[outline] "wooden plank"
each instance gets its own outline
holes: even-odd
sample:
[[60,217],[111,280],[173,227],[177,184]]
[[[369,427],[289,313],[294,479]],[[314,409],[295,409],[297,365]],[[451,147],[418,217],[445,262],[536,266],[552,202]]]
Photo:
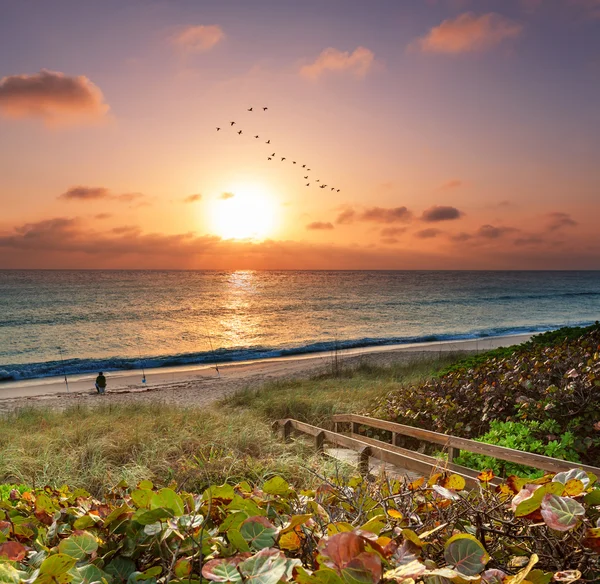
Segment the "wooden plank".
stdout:
[[[373,446],[383,446],[386,450],[390,450],[397,453],[417,459],[430,464],[435,467],[437,472],[450,472],[454,474],[458,474],[464,477],[468,477],[474,481],[478,481],[477,477],[480,472],[457,464],[456,464],[437,459],[433,457],[400,447],[391,445],[381,441],[361,435],[352,435],[352,437]],[[501,483],[497,478],[489,482],[495,486]]]
[[[420,473],[424,476],[429,476],[434,472],[440,470],[440,465],[436,459],[432,459],[435,463],[415,457],[415,453],[408,451],[411,455],[405,455],[387,448],[389,445],[381,442],[386,448],[375,444],[371,446],[370,455],[384,462],[387,462],[401,468]],[[314,436],[321,432],[324,434],[325,439],[332,444],[345,447],[359,452],[366,446],[371,445],[366,443],[362,436],[358,439],[319,428],[306,423],[288,419],[280,421],[280,425],[285,425],[289,421],[295,430]],[[465,478],[465,481],[471,486],[477,485],[478,481],[471,476],[463,474],[462,472],[455,472]]]
[[333,415],[335,422],[346,422],[373,427],[409,436],[425,441],[440,444],[447,448],[453,448],[484,455],[519,464],[552,472],[568,471],[573,468],[580,468],[587,472],[600,476],[600,468],[573,462],[560,460],[537,454],[529,453],[504,447],[477,442],[473,440],[448,435],[378,419],[351,414]]
[[[369,474],[376,477],[385,474],[389,477],[394,479],[407,478],[411,481],[421,478],[422,474],[413,472],[382,462],[372,456],[369,460]],[[358,469],[359,454],[356,451],[344,448],[330,447],[324,449],[323,454],[328,457],[336,461]]]

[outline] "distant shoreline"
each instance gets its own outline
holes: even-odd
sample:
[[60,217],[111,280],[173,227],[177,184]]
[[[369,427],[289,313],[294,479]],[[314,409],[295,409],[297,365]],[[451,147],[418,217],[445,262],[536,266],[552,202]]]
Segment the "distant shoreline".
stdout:
[[[255,382],[260,383],[272,379],[306,374],[307,371],[326,370],[336,352],[328,351],[218,364],[219,374],[215,370],[214,364],[188,365],[150,369],[145,371],[146,384],[142,382],[142,369],[107,373],[109,395],[125,394],[129,395],[151,393],[157,398],[168,393],[169,389],[178,388],[213,390],[220,394],[225,394]],[[446,354],[453,353],[486,351],[499,347],[520,344],[530,339],[534,333],[460,340],[353,348],[337,351],[337,357],[345,362],[369,358],[389,364],[395,360],[422,359],[437,352]],[[0,403],[22,401],[21,406],[32,400],[59,398],[69,401],[76,397],[95,397],[93,393],[95,374],[68,375],[69,394],[63,377],[50,377],[3,382],[0,386]]]

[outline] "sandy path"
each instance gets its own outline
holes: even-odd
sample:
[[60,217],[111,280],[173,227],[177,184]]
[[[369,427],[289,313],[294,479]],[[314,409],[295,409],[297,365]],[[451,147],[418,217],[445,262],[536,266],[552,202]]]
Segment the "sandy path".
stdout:
[[[283,358],[219,365],[219,377],[213,367],[184,367],[151,370],[146,372],[147,383],[143,385],[141,371],[118,372],[107,374],[109,390],[105,396],[99,396],[92,390],[94,377],[89,375],[75,376],[69,380],[70,393],[66,393],[63,378],[50,378],[7,383],[0,386],[0,413],[26,407],[41,407],[62,409],[74,405],[96,405],[100,403],[145,403],[154,402],[174,404],[184,406],[204,406],[247,387],[259,387],[270,381],[294,378],[306,378],[321,372],[331,371],[333,358],[331,353],[316,353],[289,358]],[[366,361],[381,365],[397,362],[408,362],[430,357],[436,353],[476,352],[520,343],[529,339],[532,335],[516,335],[484,339],[356,349],[338,352],[338,358],[346,368],[355,366]]]

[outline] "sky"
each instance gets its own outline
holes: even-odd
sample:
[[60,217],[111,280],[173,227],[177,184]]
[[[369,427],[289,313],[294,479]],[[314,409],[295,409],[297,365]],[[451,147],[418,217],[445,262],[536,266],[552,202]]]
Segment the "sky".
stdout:
[[600,0],[115,0],[0,0],[0,268],[167,269],[600,269]]

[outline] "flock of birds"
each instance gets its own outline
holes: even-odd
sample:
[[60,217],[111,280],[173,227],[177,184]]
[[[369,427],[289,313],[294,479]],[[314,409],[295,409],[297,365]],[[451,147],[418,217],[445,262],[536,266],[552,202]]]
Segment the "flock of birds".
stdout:
[[[229,129],[233,129],[239,136],[243,135],[243,129],[235,130],[233,127],[237,125],[237,121],[229,121]],[[322,189],[329,187],[331,191],[340,192],[340,189],[324,183],[317,185]],[[304,175],[304,179],[310,181],[305,184],[306,187],[310,187],[312,183],[309,174]],[[268,161],[273,161],[278,153],[274,152],[270,155],[266,157]],[[306,173],[310,173],[311,169],[305,164],[299,165]],[[289,159],[284,156],[280,156],[280,161],[284,162]],[[253,107],[249,107],[246,112],[254,112],[255,108]],[[267,139],[264,144],[271,145],[271,139]],[[298,162],[294,160],[290,160],[293,166],[298,164]],[[268,111],[268,107],[262,107],[262,111],[264,112]],[[254,139],[260,140],[260,135],[254,135]],[[315,179],[313,183],[321,183],[320,179]],[[217,132],[221,131],[223,127],[216,127]]]

